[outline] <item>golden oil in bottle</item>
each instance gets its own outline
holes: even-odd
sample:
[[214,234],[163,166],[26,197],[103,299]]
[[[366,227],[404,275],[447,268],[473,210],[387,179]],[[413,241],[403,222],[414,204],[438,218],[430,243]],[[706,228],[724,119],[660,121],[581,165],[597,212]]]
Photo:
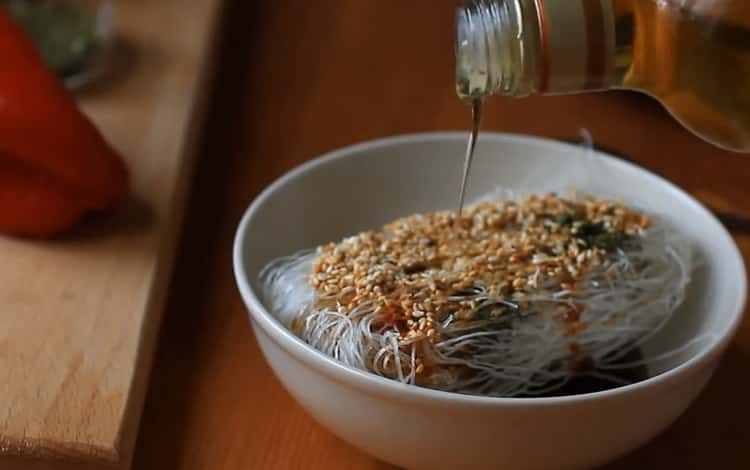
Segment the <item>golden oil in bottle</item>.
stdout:
[[559,94],[611,89],[632,89],[653,95],[688,129],[715,145],[737,152],[750,152],[750,3],[746,0],[470,0],[458,9],[456,46],[457,60],[457,92],[463,98],[472,99],[496,94],[520,97],[532,94]]

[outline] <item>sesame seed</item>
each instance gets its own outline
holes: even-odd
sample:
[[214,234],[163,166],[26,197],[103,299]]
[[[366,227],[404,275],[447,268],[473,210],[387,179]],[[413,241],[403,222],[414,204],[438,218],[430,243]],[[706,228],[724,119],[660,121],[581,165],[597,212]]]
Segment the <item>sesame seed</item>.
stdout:
[[[486,202],[467,208],[464,218],[457,219],[454,213],[444,212],[421,214],[396,220],[377,231],[367,231],[320,247],[308,281],[327,303],[334,299],[348,312],[368,301],[378,304],[377,310],[392,321],[405,320],[406,331],[400,331],[400,338],[426,337],[429,341],[438,341],[442,333],[432,326],[451,317],[457,321],[473,321],[483,301],[473,293],[499,298],[523,299],[544,283],[546,290],[552,282],[557,289],[574,290],[584,287],[583,276],[593,268],[607,264],[607,252],[587,245],[582,228],[586,222],[602,222],[606,231],[638,235],[653,223],[647,215],[610,202],[588,197],[568,199],[549,194],[542,196],[532,196],[521,202],[505,201]],[[557,223],[569,214],[576,215],[573,225]],[[617,271],[607,271],[608,276],[617,277]]]
[[326,284],[324,290],[326,293],[335,294],[339,292],[339,291],[338,287],[334,285]]

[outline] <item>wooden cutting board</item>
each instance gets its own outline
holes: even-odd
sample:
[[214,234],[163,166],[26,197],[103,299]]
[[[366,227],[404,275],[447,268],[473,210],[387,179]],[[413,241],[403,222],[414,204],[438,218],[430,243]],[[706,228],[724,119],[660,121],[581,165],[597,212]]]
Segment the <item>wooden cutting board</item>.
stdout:
[[61,241],[39,242],[0,237],[0,468],[13,470],[127,468],[130,463],[183,209],[210,72],[222,0],[122,0],[115,2],[116,31],[122,45],[117,75],[80,95],[80,102],[110,142],[125,156],[133,176],[133,201],[114,221],[99,221]]

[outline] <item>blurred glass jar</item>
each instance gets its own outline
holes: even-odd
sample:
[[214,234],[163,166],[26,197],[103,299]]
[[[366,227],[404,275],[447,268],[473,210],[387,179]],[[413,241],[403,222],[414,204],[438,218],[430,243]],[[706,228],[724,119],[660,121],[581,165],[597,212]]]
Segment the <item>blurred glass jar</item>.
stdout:
[[78,88],[99,77],[105,70],[111,52],[112,36],[112,6],[109,0],[5,0],[6,7],[15,20],[33,39],[46,62],[64,82],[67,87],[73,89]]

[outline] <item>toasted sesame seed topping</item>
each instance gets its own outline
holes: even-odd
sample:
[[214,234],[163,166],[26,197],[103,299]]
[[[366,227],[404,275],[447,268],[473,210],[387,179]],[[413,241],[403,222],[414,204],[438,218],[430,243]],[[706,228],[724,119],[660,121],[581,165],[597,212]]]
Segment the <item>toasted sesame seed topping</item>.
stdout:
[[[365,303],[378,305],[379,314],[398,327],[403,341],[424,337],[431,341],[440,341],[440,324],[446,320],[461,322],[475,321],[485,316],[496,318],[507,312],[498,301],[514,305],[544,285],[548,289],[574,291],[591,268],[607,265],[607,254],[651,225],[649,216],[614,202],[588,197],[569,199],[547,194],[542,196],[532,196],[519,203],[508,201],[485,202],[465,209],[460,219],[452,212],[439,212],[416,215],[396,220],[377,231],[369,231],[320,247],[310,277],[310,283],[319,295],[317,302],[336,302],[350,311]],[[583,324],[570,325],[570,331],[586,328]],[[488,299],[494,301],[491,309],[481,307]]]

